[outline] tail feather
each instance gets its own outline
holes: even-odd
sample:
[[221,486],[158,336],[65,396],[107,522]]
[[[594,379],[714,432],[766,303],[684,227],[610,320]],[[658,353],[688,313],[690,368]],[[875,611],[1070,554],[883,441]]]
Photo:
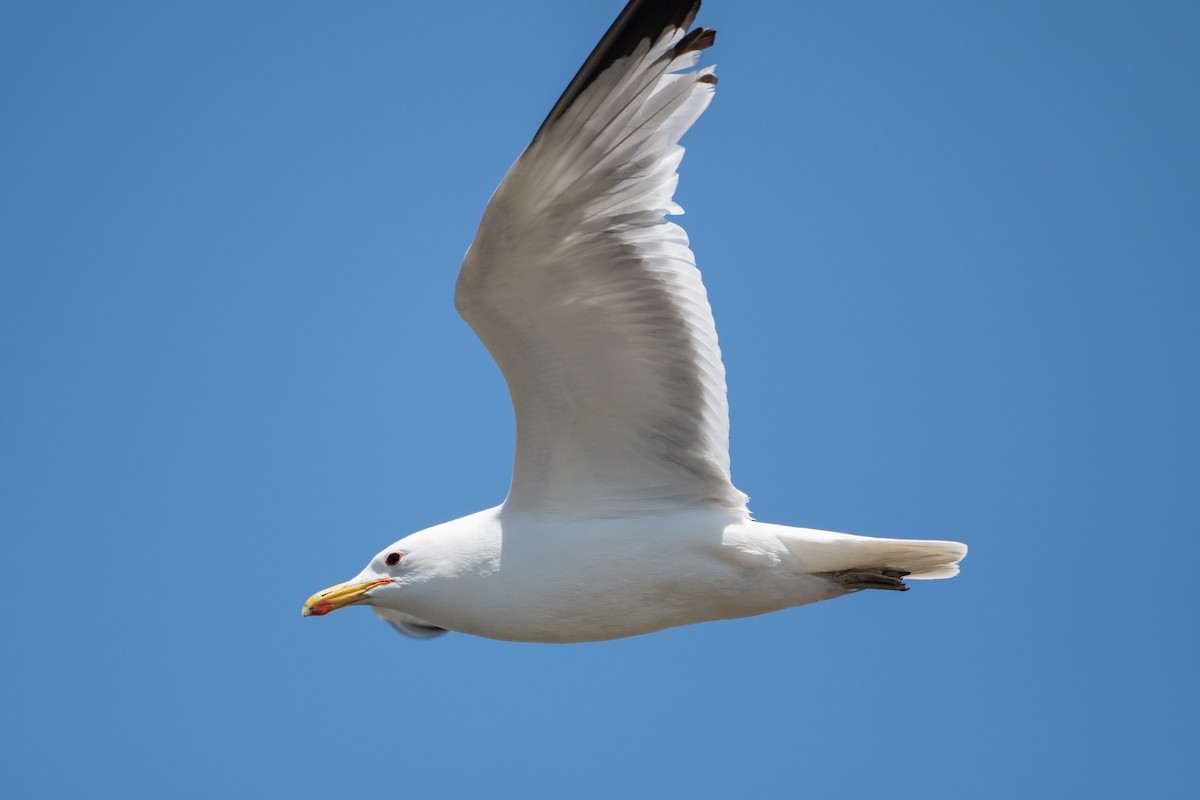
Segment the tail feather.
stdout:
[[909,572],[907,579],[941,579],[953,577],[959,573],[959,563],[967,553],[967,546],[958,542],[934,540],[899,540],[896,545],[884,551],[883,567],[903,570]]
[[906,579],[941,579],[953,577],[959,573],[959,562],[966,556],[968,549],[965,544],[953,541],[888,539],[780,526],[769,526],[780,530],[777,535],[792,554],[800,560],[805,572],[830,572],[883,569],[907,572]]

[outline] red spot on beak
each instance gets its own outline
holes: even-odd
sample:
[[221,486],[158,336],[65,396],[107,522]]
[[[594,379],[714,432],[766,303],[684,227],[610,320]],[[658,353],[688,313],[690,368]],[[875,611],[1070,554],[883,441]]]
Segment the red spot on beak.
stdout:
[[333,610],[333,605],[328,601],[320,601],[312,606],[310,610],[311,615],[319,616],[324,615]]

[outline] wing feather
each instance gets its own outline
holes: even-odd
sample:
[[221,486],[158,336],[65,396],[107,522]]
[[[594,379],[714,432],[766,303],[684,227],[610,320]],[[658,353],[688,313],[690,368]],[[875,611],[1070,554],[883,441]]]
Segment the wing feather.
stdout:
[[494,356],[508,383],[516,417],[517,443],[512,484],[504,508],[530,513],[593,517],[656,513],[685,506],[710,505],[745,514],[745,496],[730,483],[725,376],[708,299],[684,230],[664,217],[683,212],[672,200],[683,150],[677,142],[708,105],[716,81],[711,68],[693,70],[701,50],[713,42],[713,31],[687,31],[700,3],[633,0],[610,29],[494,194],[459,274],[456,307]]

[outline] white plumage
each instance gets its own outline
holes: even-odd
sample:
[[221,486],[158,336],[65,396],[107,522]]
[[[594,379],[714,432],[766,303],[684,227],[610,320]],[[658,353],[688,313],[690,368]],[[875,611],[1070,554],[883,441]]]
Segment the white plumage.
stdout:
[[765,524],[750,519],[745,496],[730,483],[725,376],[710,307],[685,231],[664,216],[682,212],[672,200],[683,150],[677,141],[708,106],[716,81],[711,68],[692,69],[714,33],[687,30],[700,5],[690,0],[631,1],[599,44],[490,201],[458,278],[455,305],[491,352],[507,380],[516,416],[517,441],[511,489],[503,505],[410,535],[380,553],[357,578],[310,597],[303,613],[320,615],[343,605],[366,603],[402,632],[423,637],[450,629],[498,639],[563,642],[616,638],[694,622],[758,614],[870,588],[903,589],[902,578],[950,578],[967,549],[955,542],[888,540]]
[[713,86],[700,78],[712,71],[671,74],[694,65],[699,52],[670,55],[685,31],[671,28],[653,44],[644,39],[634,53],[602,75],[516,162],[491,200],[457,281],[456,306],[490,351],[506,377],[516,414],[517,450],[507,508],[576,518],[651,513],[702,502],[743,510],[746,498],[730,484],[725,379],[711,310],[684,231],[663,215],[682,212],[672,200],[683,150],[676,142],[710,102]]

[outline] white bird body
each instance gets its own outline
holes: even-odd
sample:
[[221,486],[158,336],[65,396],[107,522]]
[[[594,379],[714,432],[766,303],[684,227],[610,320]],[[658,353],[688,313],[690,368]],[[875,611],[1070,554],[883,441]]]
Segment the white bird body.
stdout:
[[[911,570],[913,578],[938,577],[939,565],[962,554],[952,543],[878,539],[763,523],[715,510],[693,509],[654,517],[572,520],[540,518],[496,507],[414,533],[384,551],[350,584],[365,584],[389,572],[383,561],[389,552],[401,552],[404,558],[394,574],[399,588],[390,592],[400,610],[426,625],[502,640],[563,643],[620,638],[698,622],[751,616],[841,596],[849,591],[835,582],[812,573],[846,571],[866,563]],[[389,587],[380,587],[376,608],[386,608]],[[913,570],[923,556],[927,565],[924,575]],[[403,564],[413,564],[413,577],[408,579]]]
[[501,506],[414,533],[381,552],[356,579],[313,595],[304,606],[305,615],[321,615],[344,605],[366,603],[405,634],[429,637],[448,629],[497,639],[559,643],[609,639],[709,620],[747,616],[823,600],[866,588],[903,589],[902,578],[950,578],[967,548],[954,542],[877,539],[755,522],[730,478],[725,373],[709,302],[684,230],[664,217],[683,212],[672,200],[683,150],[677,142],[709,104],[716,81],[712,68],[692,69],[715,32],[688,29],[699,8],[698,0],[631,0],[581,69],[496,191],[461,268],[455,295],[456,307],[492,353],[508,384],[516,418],[516,451],[510,492]]

